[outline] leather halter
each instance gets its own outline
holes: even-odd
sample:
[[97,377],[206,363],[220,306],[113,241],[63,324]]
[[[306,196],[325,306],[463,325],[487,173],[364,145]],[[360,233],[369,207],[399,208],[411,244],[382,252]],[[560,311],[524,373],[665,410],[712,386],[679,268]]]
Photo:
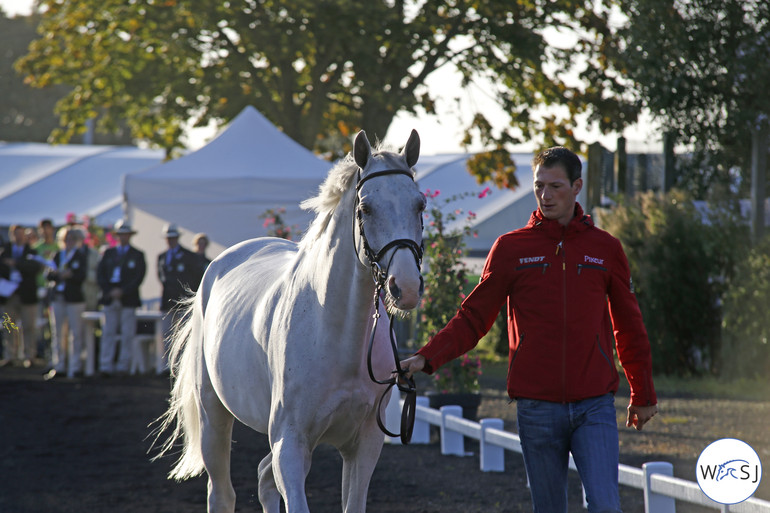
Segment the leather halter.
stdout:
[[[422,261],[423,246],[410,239],[396,239],[384,245],[380,250],[375,252],[371,247],[365,235],[363,218],[358,206],[360,202],[359,192],[364,183],[373,178],[390,175],[399,174],[408,176],[414,181],[414,175],[408,170],[393,169],[373,172],[361,179],[359,170],[359,176],[356,190],[355,209],[359,233],[375,286],[373,301],[374,311],[373,317],[374,321],[368,345],[367,360],[367,367],[370,378],[375,383],[388,386],[377,403],[377,424],[386,435],[393,437],[400,437],[403,444],[408,444],[411,439],[414,426],[416,403],[416,386],[413,378],[406,376],[406,372],[401,368],[398,353],[397,345],[392,327],[388,330],[395,363],[394,377],[379,381],[374,375],[372,367],[372,356],[373,344],[379,318],[380,293],[385,286],[390,265],[397,249],[405,248],[411,250],[419,269]],[[400,434],[394,434],[387,429],[381,419],[381,412],[382,402],[394,386],[406,394],[401,417],[401,425]],[[391,248],[396,248],[384,269],[379,262]],[[388,317],[392,326],[393,314]]]

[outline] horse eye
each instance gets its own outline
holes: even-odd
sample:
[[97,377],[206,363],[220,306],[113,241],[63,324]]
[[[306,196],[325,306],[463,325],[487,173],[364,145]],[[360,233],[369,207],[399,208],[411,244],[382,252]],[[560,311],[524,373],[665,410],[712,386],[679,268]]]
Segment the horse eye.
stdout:
[[366,215],[370,215],[371,213],[371,208],[368,204],[364,203],[360,203],[359,210],[361,214]]

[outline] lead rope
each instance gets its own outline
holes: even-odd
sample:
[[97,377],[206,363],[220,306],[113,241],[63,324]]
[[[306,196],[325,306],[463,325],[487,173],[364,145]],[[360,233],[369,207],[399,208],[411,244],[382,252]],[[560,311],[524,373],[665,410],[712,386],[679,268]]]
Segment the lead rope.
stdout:
[[[378,401],[376,420],[379,427],[385,434],[391,437],[399,437],[404,445],[410,442],[414,428],[416,405],[416,386],[413,378],[406,375],[406,371],[401,367],[396,343],[392,326],[393,314],[389,315],[390,326],[389,335],[396,368],[394,372],[398,375],[381,381],[374,376],[372,365],[372,356],[373,344],[380,315],[379,310],[380,296],[384,283],[383,276],[387,275],[380,270],[378,278],[375,280],[376,284],[374,295],[374,312],[373,317],[374,321],[368,346],[367,366],[370,378],[375,384],[388,385]],[[381,417],[382,402],[394,386],[406,394],[401,416],[400,434],[391,433],[385,426]]]
[[[356,186],[355,213],[353,221],[353,233],[355,238],[356,219],[366,256],[369,261],[375,286],[373,302],[374,306],[373,325],[368,347],[367,360],[367,367],[370,378],[374,383],[387,386],[377,404],[377,413],[376,420],[379,427],[385,434],[391,437],[399,437],[404,445],[410,442],[414,426],[416,406],[416,386],[413,378],[406,376],[406,372],[401,368],[395,336],[392,327],[393,314],[389,316],[390,325],[389,336],[395,363],[395,376],[385,380],[378,380],[374,375],[372,367],[372,355],[373,345],[379,318],[380,295],[387,279],[387,269],[383,271],[378,262],[389,249],[406,247],[414,254],[419,269],[421,264],[423,248],[410,239],[400,239],[389,242],[375,254],[372,250],[366,238],[362,218],[358,208],[359,197],[358,193],[365,182],[373,178],[383,176],[395,174],[402,174],[414,179],[412,171],[393,169],[373,172],[361,179],[361,171],[359,167],[358,176],[358,182]],[[387,429],[382,421],[381,414],[382,402],[394,386],[406,394],[401,417],[401,434],[394,434]],[[395,250],[391,256],[391,262],[395,252]]]

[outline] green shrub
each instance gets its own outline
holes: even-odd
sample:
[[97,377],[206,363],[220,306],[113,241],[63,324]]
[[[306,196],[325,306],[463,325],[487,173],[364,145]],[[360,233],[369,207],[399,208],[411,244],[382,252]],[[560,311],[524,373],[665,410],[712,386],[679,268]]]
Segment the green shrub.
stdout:
[[770,316],[767,311],[770,306],[770,237],[766,237],[750,251],[747,257],[740,262],[730,287],[725,296],[722,329],[723,339],[722,358],[725,377],[753,379],[770,375]]
[[711,204],[699,210],[688,195],[681,191],[673,191],[665,195],[648,192],[639,194],[631,200],[624,200],[615,208],[599,214],[599,224],[622,241],[628,256],[637,296],[651,342],[654,371],[666,374],[689,375],[705,372],[718,373],[720,369],[721,321],[721,302],[734,271],[736,260],[748,243],[748,232],[743,222],[727,204]]

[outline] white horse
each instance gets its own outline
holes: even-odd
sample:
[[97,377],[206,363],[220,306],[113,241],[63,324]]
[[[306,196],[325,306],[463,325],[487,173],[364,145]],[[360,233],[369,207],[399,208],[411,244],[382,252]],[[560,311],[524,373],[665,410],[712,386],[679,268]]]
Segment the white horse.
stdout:
[[[259,464],[259,497],[264,513],[279,513],[282,498],[288,513],[309,512],[304,488],[315,446],[326,442],[338,448],[343,458],[342,501],[343,512],[364,512],[370,479],[385,439],[376,422],[378,397],[386,387],[372,382],[367,371],[367,344],[374,317],[375,275],[382,269],[380,280],[389,310],[406,310],[415,308],[424,289],[419,267],[425,199],[415,183],[412,169],[419,156],[419,136],[413,130],[402,152],[374,151],[362,130],[356,137],[353,152],[331,170],[317,197],[305,201],[301,206],[316,211],[316,218],[299,244],[274,237],[249,240],[230,248],[211,263],[174,336],[170,356],[174,381],[169,409],[162,419],[161,431],[174,426],[158,457],[170,450],[179,436],[184,438],[182,454],[169,477],[181,480],[208,472],[208,512],[234,512],[235,495],[230,476],[231,441],[234,418],[269,437],[271,451]],[[372,355],[373,372],[380,380],[389,377],[395,364],[388,337],[388,325],[377,330]]]

